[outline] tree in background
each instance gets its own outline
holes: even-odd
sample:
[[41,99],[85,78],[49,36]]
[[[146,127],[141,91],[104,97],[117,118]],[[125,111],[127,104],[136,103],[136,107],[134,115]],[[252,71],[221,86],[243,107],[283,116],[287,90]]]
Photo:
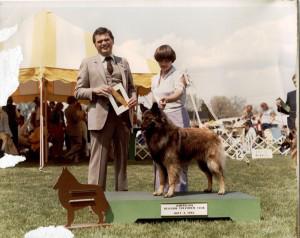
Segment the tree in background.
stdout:
[[[202,105],[204,102],[200,97],[194,94],[192,95],[194,98],[196,107],[198,111],[201,111],[202,107]],[[188,111],[194,111],[194,109],[191,98],[191,95],[187,95],[185,107],[186,107]]]
[[225,96],[214,96],[210,101],[211,107],[213,111],[216,115],[219,118],[238,117],[240,117],[246,104],[246,100],[243,98],[235,96],[230,98],[229,98]]

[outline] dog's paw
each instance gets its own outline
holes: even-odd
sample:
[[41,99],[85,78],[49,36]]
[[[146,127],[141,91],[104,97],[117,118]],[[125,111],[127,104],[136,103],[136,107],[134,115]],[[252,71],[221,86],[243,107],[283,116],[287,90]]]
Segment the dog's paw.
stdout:
[[164,196],[164,198],[170,198],[174,196],[174,193],[166,193]]
[[224,195],[225,194],[225,190],[219,190],[218,193],[218,195]]
[[207,193],[211,193],[212,191],[212,189],[204,189],[204,192]]
[[153,195],[156,196],[162,196],[163,194],[163,192],[157,191],[153,192]]

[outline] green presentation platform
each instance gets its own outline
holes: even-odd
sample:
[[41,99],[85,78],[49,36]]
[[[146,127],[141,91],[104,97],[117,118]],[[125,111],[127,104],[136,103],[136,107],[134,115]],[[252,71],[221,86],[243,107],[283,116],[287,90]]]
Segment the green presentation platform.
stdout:
[[153,196],[151,192],[106,192],[105,194],[110,206],[110,211],[107,211],[106,222],[111,223],[133,223],[139,221],[163,219],[201,218],[208,219],[218,219],[222,218],[226,219],[230,219],[234,221],[260,221],[260,201],[258,198],[239,192],[228,192],[224,195],[219,195],[216,193],[211,193],[191,192],[178,194],[174,197],[170,198],[166,198]]

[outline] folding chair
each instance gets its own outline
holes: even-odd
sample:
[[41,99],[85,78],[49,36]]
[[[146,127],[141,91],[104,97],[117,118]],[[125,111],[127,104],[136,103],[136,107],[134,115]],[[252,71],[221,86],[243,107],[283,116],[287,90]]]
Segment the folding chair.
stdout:
[[241,160],[245,159],[246,153],[243,147],[242,141],[243,139],[243,132],[239,133],[234,136],[233,135],[232,133],[224,132],[224,133],[220,135],[220,139],[221,139],[227,156],[232,159]]
[[136,134],[135,147],[135,158],[138,160],[143,160],[149,157],[151,158],[151,156],[142,134],[139,130]]
[[259,136],[258,135],[255,143],[255,149],[270,149],[272,150],[272,154],[283,154],[280,150],[280,146],[283,142],[285,138],[281,133],[280,129],[278,127],[274,127],[269,129],[264,130],[264,137]]

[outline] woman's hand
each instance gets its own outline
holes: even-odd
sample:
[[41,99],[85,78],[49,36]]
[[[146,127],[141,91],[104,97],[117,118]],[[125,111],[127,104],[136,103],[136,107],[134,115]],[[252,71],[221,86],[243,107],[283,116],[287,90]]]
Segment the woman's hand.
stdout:
[[160,108],[164,109],[167,103],[167,98],[164,97],[160,99],[159,104]]

